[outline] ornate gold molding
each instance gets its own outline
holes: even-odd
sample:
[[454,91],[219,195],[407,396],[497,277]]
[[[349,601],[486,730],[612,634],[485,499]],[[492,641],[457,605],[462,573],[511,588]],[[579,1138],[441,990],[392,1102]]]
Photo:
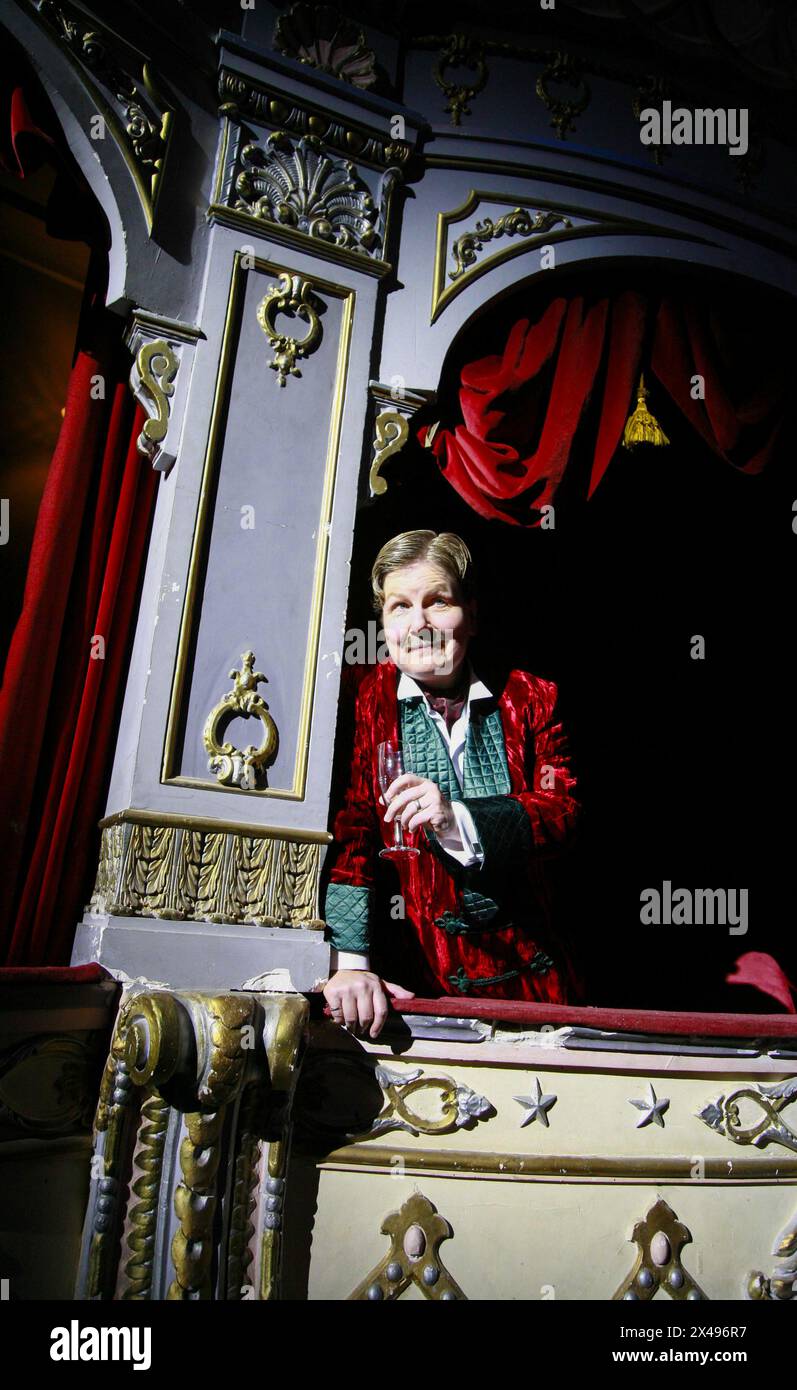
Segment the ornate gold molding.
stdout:
[[271,824],[266,825],[255,823],[186,815],[174,812],[168,813],[132,808],[106,816],[98,824],[101,829],[126,823],[153,826],[170,826],[177,829],[186,828],[205,831],[242,833],[256,838],[274,838],[299,843],[329,844],[333,838],[330,832]]
[[[267,679],[264,673],[254,671],[254,652],[247,651],[242,654],[240,670],[234,667],[228,675],[235,680],[233,690],[226,693],[208,715],[203,735],[204,744],[209,756],[209,768],[223,785],[233,784],[246,789],[254,788],[262,771],[275,756],[278,745],[278,731],[267,705],[257,691],[257,685]],[[263,726],[264,735],[260,746],[250,745],[240,751],[230,742],[219,742],[222,726],[236,716],[258,718]]]
[[[433,1172],[453,1177],[483,1176],[490,1179],[521,1180],[555,1179],[562,1180],[605,1178],[620,1181],[670,1182],[694,1186],[694,1160],[686,1155],[609,1157],[605,1155],[575,1155],[558,1152],[539,1155],[465,1150],[386,1147],[369,1143],[345,1145],[320,1152],[315,1141],[307,1147],[316,1155],[319,1166],[333,1168],[365,1168],[373,1172],[392,1173],[398,1160],[407,1173]],[[708,1158],[703,1159],[704,1181],[724,1185],[739,1182],[770,1183],[774,1180],[797,1181],[797,1160],[761,1161],[735,1159],[730,1173],[727,1160]]]
[[[791,1077],[774,1084],[745,1085],[726,1095],[722,1094],[702,1108],[697,1115],[708,1127],[738,1145],[752,1145],[762,1149],[772,1142],[797,1152],[797,1133],[782,1117],[782,1110],[797,1100],[797,1077]],[[754,1114],[748,1123],[743,1123],[740,1114],[740,1102],[747,1102],[759,1111],[760,1117]]]
[[103,827],[97,879],[89,908],[90,913],[241,924],[323,929],[318,909],[320,846],[317,841],[290,840],[268,835],[254,835],[229,829],[204,829],[190,825],[145,824],[120,821]]
[[168,430],[170,410],[170,399],[174,393],[174,382],[179,366],[179,362],[168,342],[162,338],[145,342],[138,351],[131,373],[131,387],[134,393],[150,412],[150,418],[145,422],[137,442],[138,449],[153,465]]
[[379,209],[351,160],[328,155],[317,136],[304,136],[296,142],[283,130],[268,135],[263,147],[252,140],[243,147],[240,158],[241,169],[233,183],[239,199],[233,205],[235,209],[259,220],[293,228],[309,236],[364,255],[375,253],[381,244],[380,225],[382,220]]
[[299,995],[265,1002],[266,1021],[264,1033],[270,1085],[282,1107],[282,1122],[271,1132],[262,1176],[265,1188],[260,1234],[258,1296],[263,1301],[279,1299],[283,1250],[283,1218],[290,1140],[286,1120],[299,1076],[309,1008],[306,1000]]
[[372,88],[378,82],[375,52],[367,46],[362,28],[331,5],[312,5],[300,0],[287,13],[280,15],[274,28],[273,47],[287,56],[363,89]]
[[377,416],[375,428],[375,437],[373,443],[374,458],[369,473],[369,484],[372,494],[381,496],[387,489],[387,481],[379,475],[383,462],[402,449],[408,438],[409,430],[407,418],[396,410],[386,410]]
[[[234,122],[246,116],[266,126],[284,130],[295,136],[312,135],[322,140],[324,145],[357,160],[359,164],[381,167],[407,164],[412,150],[407,142],[390,139],[319,105],[314,104],[306,93],[300,102],[283,90],[255,80],[224,67],[220,70],[218,90],[221,114]],[[218,183],[213,203],[224,202]],[[222,163],[219,167],[219,178],[223,181],[226,167]],[[228,149],[230,143],[228,130],[227,135]]]
[[446,1301],[464,1300],[466,1296],[446,1268],[439,1255],[439,1245],[453,1234],[450,1224],[423,1194],[416,1192],[404,1202],[400,1210],[389,1215],[382,1223],[381,1232],[391,1237],[391,1247],[388,1253],[349,1296],[349,1301],[395,1301],[411,1284],[415,1284],[427,1299]]
[[405,177],[398,161],[367,180],[352,160],[350,148],[343,154],[327,148],[328,142],[310,131],[297,137],[286,129],[274,130],[263,139],[254,131],[228,118],[224,130],[210,214],[211,218],[263,235],[265,229],[270,239],[323,256],[378,276],[388,274],[392,267],[386,259],[393,194]]
[[[488,78],[488,71],[485,59],[485,45],[481,40],[471,35],[451,33],[443,42],[441,49],[433,65],[432,76],[447,98],[446,112],[451,114],[452,125],[460,126],[462,115],[471,115],[470,102],[485,88]],[[475,72],[475,79],[469,83],[449,81],[446,76],[447,68],[469,68]]]
[[169,1106],[154,1087],[149,1087],[141,1106],[140,1118],[132,1164],[129,1227],[125,1245],[130,1255],[123,1264],[118,1294],[122,1299],[139,1300],[151,1297],[154,1248],[158,1218],[158,1195],[162,1176],[165,1139],[168,1127]]
[[150,233],[169,143],[174,112],[160,93],[149,61],[99,22],[65,0],[32,0],[31,8],[62,47],[117,144],[132,175]]
[[[88,1215],[87,1267],[85,1278],[85,1296],[90,1299],[112,1296],[115,1281],[113,1264],[118,1232],[122,1161],[131,1119],[131,1105],[134,1089],[127,1065],[124,1033],[129,1015],[129,1001],[123,1001],[118,1014],[110,1047],[103,1074],[94,1122],[94,1157],[92,1161],[92,1176],[96,1183],[93,1205]],[[99,1170],[95,1175],[95,1161]]]
[[[279,1297],[280,1249],[290,1109],[309,1012],[304,996],[185,993],[144,989],[126,996],[117,1016],[95,1121],[95,1150],[86,1234],[88,1263],[78,1296],[96,1298],[206,1298]],[[234,1174],[234,1211],[219,1243],[214,1223],[218,1171],[223,1157]],[[180,1179],[174,1188],[173,1205],[179,1224],[171,1243],[171,1265],[165,1260],[165,1238],[171,1225],[165,1195],[171,1191],[178,1162]],[[257,1260],[257,1288],[246,1288],[245,1277],[253,1260]],[[141,1101],[135,1143],[130,1142],[135,1099]],[[119,1201],[128,1187],[130,1192],[125,1214]],[[218,1290],[211,1285],[214,1268],[218,1268]]]
[[179,1156],[183,1179],[175,1189],[173,1205],[180,1224],[171,1243],[171,1253],[175,1274],[166,1296],[169,1301],[200,1299],[208,1300],[211,1295],[210,1275],[214,1252],[213,1229],[217,1201],[216,1181],[221,1155],[221,1140],[226,1106],[216,1112],[209,1113],[195,1112],[184,1116],[186,1134],[180,1145]]
[[289,786],[247,790],[206,778],[179,775],[177,766],[181,722],[184,711],[184,693],[191,667],[190,653],[199,607],[204,559],[212,524],[213,486],[221,454],[225,418],[232,380],[233,364],[239,339],[246,275],[265,273],[290,278],[295,274],[288,267],[248,255],[243,268],[244,251],[234,253],[226,316],[190,560],[166,730],[161,780],[171,785],[198,787],[228,796],[298,800],[305,799],[313,691],[316,679],[325,579],[343,413],[344,394],[353,329],[355,291],[350,287],[329,282],[313,275],[313,293],[340,300],[340,322],[323,477],[320,492],[308,626],[304,639],[306,651],[299,704],[292,775]]
[[[281,274],[277,285],[271,285],[257,309],[257,320],[274,351],[274,358],[268,363],[269,367],[277,372],[279,386],[284,388],[287,375],[301,377],[302,373],[296,365],[297,358],[306,358],[320,346],[321,324],[313,302],[312,281],[286,272]],[[303,339],[278,333],[274,321],[276,313],[297,313],[309,326],[309,331]]]
[[637,1257],[632,1271],[613,1295],[613,1300],[650,1301],[660,1289],[672,1299],[694,1301],[706,1299],[706,1295],[681,1263],[682,1246],[692,1241],[691,1232],[678,1219],[675,1213],[662,1198],[649,1209],[646,1217],[635,1225],[631,1239],[637,1244]]
[[395,382],[391,385],[373,380],[369,383],[369,391],[376,414],[372,447],[374,455],[369,474],[369,484],[372,495],[383,495],[387,489],[387,482],[381,475],[380,470],[385,462],[403,449],[409,437],[409,423],[418,410],[427,405],[434,397],[434,392],[409,388]]
[[461,234],[453,244],[451,251],[454,261],[454,268],[449,271],[449,279],[453,281],[465,273],[467,268],[476,264],[477,255],[488,241],[496,240],[505,235],[527,237],[542,233],[546,233],[559,223],[566,230],[573,225],[563,214],[551,211],[538,211],[532,215],[528,208],[517,206],[494,221],[489,217],[476,224],[474,230]]
[[[422,1067],[403,1072],[350,1055],[323,1052],[312,1056],[305,1067],[296,1098],[296,1118],[301,1131],[309,1136],[344,1134],[353,1143],[371,1139],[393,1130],[403,1130],[415,1136],[446,1134],[473,1127],[495,1115],[496,1109],[487,1098],[474,1092],[470,1087],[444,1074],[425,1073]],[[420,1111],[415,1107],[418,1099],[421,1103]]]
[[[467,286],[502,262],[547,245],[555,245],[581,237],[630,235],[654,237],[660,235],[706,242],[706,238],[692,237],[625,216],[582,208],[563,202],[555,206],[542,199],[527,200],[512,193],[472,188],[462,204],[452,210],[438,212],[437,219],[430,322],[434,323],[457,295]],[[470,220],[482,204],[495,205],[507,204],[509,210],[495,221],[489,216],[450,242],[450,229],[461,222]],[[481,255],[486,244],[503,236],[519,236],[521,240],[485,255]],[[437,161],[440,167],[465,167],[452,158]],[[453,266],[447,271],[449,255],[453,258]],[[556,175],[543,175],[555,183]]]
[[264,1087],[252,1084],[246,1087],[242,1096],[238,1113],[239,1136],[234,1168],[234,1178],[225,1274],[225,1297],[229,1300],[240,1300],[250,1285],[250,1270],[254,1258],[252,1242],[256,1229],[252,1218],[257,1204],[256,1191],[259,1177],[260,1145],[257,1134],[262,1133],[265,1102]]
[[[575,131],[575,117],[586,111],[591,95],[589,86],[584,78],[580,62],[564,52],[557,52],[537,79],[535,88],[537,95],[552,115],[551,125],[555,128],[559,138],[564,139],[567,131]],[[578,95],[571,98],[554,96],[550,90],[550,83],[558,83],[579,88]]]
[[747,1286],[748,1297],[757,1301],[797,1301],[797,1219],[794,1219],[779,1235],[772,1253],[778,1264],[769,1277],[765,1276],[762,1271],[753,1271],[749,1276]]

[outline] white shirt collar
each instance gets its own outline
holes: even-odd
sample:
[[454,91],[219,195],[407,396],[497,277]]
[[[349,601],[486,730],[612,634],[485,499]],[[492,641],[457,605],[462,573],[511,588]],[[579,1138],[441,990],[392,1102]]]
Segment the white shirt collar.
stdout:
[[[467,663],[470,682],[466,703],[468,709],[473,700],[478,699],[490,698],[492,693],[483,681],[475,676],[472,665],[468,659]],[[424,692],[414,679],[408,673],[401,671],[397,689],[397,696],[398,700],[418,696],[424,699]]]

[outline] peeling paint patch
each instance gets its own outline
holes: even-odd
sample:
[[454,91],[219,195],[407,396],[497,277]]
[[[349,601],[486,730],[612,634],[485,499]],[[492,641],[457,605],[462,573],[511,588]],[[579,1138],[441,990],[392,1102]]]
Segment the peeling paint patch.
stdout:
[[284,967],[278,967],[250,978],[239,985],[230,987],[239,990],[254,990],[260,992],[299,993],[293,984],[289,970]]

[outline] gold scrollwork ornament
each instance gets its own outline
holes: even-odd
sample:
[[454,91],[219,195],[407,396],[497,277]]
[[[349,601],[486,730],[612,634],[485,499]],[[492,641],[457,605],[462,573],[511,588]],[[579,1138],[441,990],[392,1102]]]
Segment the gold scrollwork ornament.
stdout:
[[[462,115],[471,115],[470,101],[485,88],[488,78],[488,71],[485,59],[485,46],[479,39],[467,34],[450,34],[444,44],[433,66],[432,73],[434,80],[447,97],[446,112],[451,114],[452,125],[460,126]],[[446,75],[447,70],[465,67],[476,73],[472,83],[463,83],[449,80]]]
[[180,364],[165,338],[144,343],[137,354],[130,381],[134,391],[145,395],[154,412],[145,422],[137,442],[138,451],[153,461],[168,431],[170,408],[170,399],[174,393],[174,381]]
[[[797,1100],[797,1077],[792,1076],[774,1084],[759,1084],[756,1089],[751,1085],[738,1087],[726,1096],[722,1094],[702,1108],[696,1115],[709,1127],[738,1145],[752,1145],[762,1150],[771,1142],[797,1152],[797,1131],[787,1123],[781,1112]],[[748,1121],[740,1115],[740,1102],[744,1103]]]
[[397,411],[384,411],[377,417],[373,444],[374,456],[369,475],[369,485],[373,495],[382,495],[387,489],[387,483],[380,473],[381,468],[388,458],[400,451],[408,439],[409,429],[407,419]]
[[[277,728],[264,700],[257,692],[257,685],[267,679],[264,673],[254,671],[254,652],[248,651],[242,654],[240,670],[234,668],[229,674],[234,680],[233,690],[226,693],[208,716],[203,733],[204,746],[209,755],[209,769],[222,785],[236,785],[245,790],[255,790],[261,770],[274,757],[278,742]],[[220,724],[236,716],[260,718],[265,734],[259,748],[251,744],[242,750],[237,749],[230,741],[220,742]]]
[[449,271],[449,279],[456,280],[465,273],[467,268],[477,262],[477,253],[482,250],[486,242],[505,236],[517,236],[527,237],[546,232],[558,224],[566,231],[572,228],[570,219],[555,211],[539,211],[533,212],[526,208],[517,206],[494,221],[490,216],[475,224],[475,229],[462,234],[453,244],[452,253],[455,263],[454,269]]
[[[590,102],[591,90],[584,77],[578,60],[563,52],[557,52],[536,82],[536,93],[552,115],[551,125],[555,128],[559,139],[564,139],[567,132],[576,131],[575,117],[583,114]],[[577,88],[576,95],[570,98],[563,96],[557,98],[549,89],[550,82]]]
[[[269,367],[278,372],[278,383],[280,387],[285,387],[287,375],[302,376],[301,370],[295,365],[298,357],[306,357],[319,346],[321,335],[321,323],[312,302],[311,282],[298,275],[282,272],[277,285],[272,285],[258,307],[257,316],[259,324],[275,351],[273,360],[268,363]],[[294,312],[309,325],[309,332],[303,340],[277,332],[274,318],[278,312]]]

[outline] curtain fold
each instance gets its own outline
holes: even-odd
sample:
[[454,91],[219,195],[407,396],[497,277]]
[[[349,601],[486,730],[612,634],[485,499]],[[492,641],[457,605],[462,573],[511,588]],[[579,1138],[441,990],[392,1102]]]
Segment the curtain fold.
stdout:
[[652,371],[682,414],[705,442],[725,461],[747,473],[757,473],[766,465],[778,440],[786,416],[787,400],[786,356],[772,342],[743,339],[740,350],[722,316],[703,306],[667,297],[659,307],[651,358]]
[[[133,399],[125,378],[127,363],[107,347],[78,353],[69,387],[64,419],[38,514],[22,610],[10,647],[0,697],[0,812],[9,828],[0,896],[0,925],[7,964],[57,964],[67,960],[97,839],[97,827],[115,735],[115,724],[156,486],[156,476],[135,446],[145,415]],[[92,397],[102,382],[106,399]]]
[[0,877],[0,940],[4,964],[18,966],[68,964],[75,926],[80,917],[99,841],[97,822],[102,813],[158,477],[135,447],[145,416],[128,389],[129,357],[122,344],[123,322],[104,307],[107,266],[104,225],[82,181],[77,181],[69,152],[41,90],[18,57],[11,63],[8,54],[0,62],[0,98],[5,114],[0,164],[23,179],[47,159],[55,165],[70,195],[58,198],[59,207],[71,207],[68,235],[84,235],[93,247],[62,423],[40,503],[28,565],[22,609],[8,651],[0,694],[0,814],[5,828],[3,873]]
[[594,493],[619,446],[641,371],[652,375],[671,403],[717,454],[742,471],[757,472],[766,464],[779,439],[787,408],[786,364],[774,341],[754,340],[734,329],[732,305],[723,309],[678,288],[655,298],[628,288],[590,301],[582,294],[554,299],[534,322],[522,317],[510,328],[503,351],[461,366],[459,396],[462,424],[417,430],[418,441],[430,448],[445,479],[480,516],[518,526],[540,525],[543,506],[553,503],[575,457],[577,435],[590,462],[579,485],[586,499]]

